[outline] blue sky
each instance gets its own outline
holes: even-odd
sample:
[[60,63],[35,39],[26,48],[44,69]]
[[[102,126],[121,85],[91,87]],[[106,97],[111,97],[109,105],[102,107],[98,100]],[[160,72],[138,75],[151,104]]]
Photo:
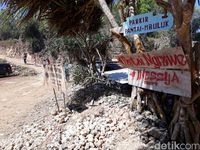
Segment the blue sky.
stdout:
[[4,7],[6,6],[1,4],[0,6],[0,10],[6,8]]
[[198,4],[198,0],[196,0],[195,6],[198,7],[200,7]]

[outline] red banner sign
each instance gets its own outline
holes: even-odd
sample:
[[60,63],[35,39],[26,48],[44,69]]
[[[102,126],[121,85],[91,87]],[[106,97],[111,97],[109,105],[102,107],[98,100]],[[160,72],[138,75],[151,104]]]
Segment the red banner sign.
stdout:
[[182,49],[180,48],[171,48],[169,49],[165,49],[158,51],[154,51],[146,53],[142,53],[129,55],[119,55],[117,58],[120,64],[121,64],[125,67],[130,68],[151,68],[170,69],[175,69],[188,70],[189,68],[187,61]]

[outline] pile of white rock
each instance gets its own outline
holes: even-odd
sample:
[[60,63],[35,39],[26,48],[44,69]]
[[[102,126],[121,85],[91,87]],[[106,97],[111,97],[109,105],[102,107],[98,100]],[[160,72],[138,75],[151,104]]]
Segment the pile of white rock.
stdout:
[[65,126],[62,132],[59,132],[54,138],[48,146],[48,149],[57,149],[55,148],[61,149],[78,150],[89,149],[93,150],[104,149],[106,150],[115,148],[115,141],[119,139],[117,139],[117,134],[119,134],[119,132],[123,132],[123,130],[127,130],[131,123],[129,116],[129,112],[128,108],[121,109],[117,108],[103,108],[94,113],[87,116],[76,121],[74,124]]
[[95,102],[93,106],[89,107],[87,110],[81,113],[73,112],[67,112],[63,111],[59,113],[53,111],[48,119],[33,123],[29,125],[24,126],[22,131],[0,144],[0,149],[4,150],[36,150],[40,149],[57,150],[115,150],[117,145],[119,144],[123,136],[130,139],[132,138],[139,137],[141,138],[137,138],[142,141],[149,147],[153,145],[164,137],[166,132],[161,130],[156,127],[156,122],[157,118],[150,112],[146,111],[141,114],[136,111],[131,112],[129,108],[129,98],[115,95],[101,97],[100,101]]

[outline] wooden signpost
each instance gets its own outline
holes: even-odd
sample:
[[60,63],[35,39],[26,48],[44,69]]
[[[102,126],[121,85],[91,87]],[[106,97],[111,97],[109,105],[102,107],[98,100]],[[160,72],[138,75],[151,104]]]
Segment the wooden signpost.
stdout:
[[[179,48],[167,48],[157,51],[153,51],[145,53],[134,54],[130,55],[119,55],[117,58],[119,63],[124,67],[129,68],[128,81],[129,84],[134,86],[143,88],[155,91],[158,91],[186,97],[191,97],[191,75],[189,71],[189,66],[186,58],[182,49],[183,48],[177,47]],[[171,13],[167,13],[166,15],[162,14],[153,15],[153,13],[147,13],[145,14],[141,14],[136,16],[132,16],[126,19],[126,22],[123,23],[123,27],[117,28],[113,28],[112,31],[119,33],[123,33],[125,37],[135,34],[145,33],[164,30],[169,29],[173,26],[173,17]]]
[[158,51],[153,51],[146,53],[127,55],[121,55],[117,57],[119,63],[125,67],[130,68],[128,75],[128,83],[131,85],[151,90],[163,92],[186,97],[191,97],[191,75],[189,71],[189,67],[185,56],[182,49],[180,47],[178,48],[169,48]]
[[126,22],[123,23],[124,32],[124,36],[129,36],[129,35],[145,33],[164,30],[170,29],[173,25],[173,17],[171,13],[167,13],[167,15],[161,14],[153,15],[153,13],[144,13],[146,14],[141,14],[136,16],[132,16],[126,19]]
[[64,108],[65,106],[65,102],[66,104],[65,100],[66,84],[66,80],[65,76],[64,67],[62,65],[58,64],[54,64],[50,65],[47,65],[46,73],[47,73],[49,83],[51,86],[53,90],[54,95],[58,112],[60,112],[60,108],[58,103],[57,94],[56,96],[56,91],[61,92],[62,96],[63,94],[63,98]]
[[64,71],[63,66],[56,64],[52,64],[54,65],[48,65],[47,67],[47,71],[50,83],[51,86],[58,91],[65,92],[66,90],[66,82],[65,75]]

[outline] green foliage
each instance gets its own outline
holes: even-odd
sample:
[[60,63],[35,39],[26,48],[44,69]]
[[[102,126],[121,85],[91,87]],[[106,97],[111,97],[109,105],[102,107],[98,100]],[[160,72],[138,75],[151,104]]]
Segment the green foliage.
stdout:
[[155,12],[160,12],[160,6],[159,8],[155,2],[155,0],[139,0],[137,4],[137,9],[138,9],[137,13],[140,14],[140,13]]
[[28,40],[31,45],[31,51],[29,52],[33,53],[37,53],[42,51],[41,50],[45,47],[44,42],[44,41],[40,39],[33,38]]
[[17,22],[13,16],[9,16],[7,12],[8,11],[2,10],[4,11],[0,11],[0,40],[16,39],[18,39],[20,34],[20,30],[18,29],[17,28],[16,22]]
[[0,32],[0,39],[2,40],[6,40],[10,39],[12,35],[11,36],[10,28],[9,30],[10,26],[9,25],[5,25],[1,27]]
[[147,51],[152,51],[155,47],[154,40],[152,38],[148,38],[145,42],[145,44],[144,44]]
[[84,83],[88,76],[89,78],[90,76],[90,72],[89,74],[88,68],[78,65],[77,65],[73,67],[71,71],[73,82],[76,84],[80,84]]
[[116,4],[112,9],[112,13],[115,19],[118,24],[121,24],[120,16],[118,12],[118,8]]
[[72,80],[74,84],[81,84],[85,86],[92,85],[90,84],[97,83],[103,83],[109,86],[110,84],[109,80],[106,80],[106,78],[100,78],[95,74],[93,75],[92,76],[88,70],[88,68],[83,66],[78,65],[74,65],[70,70],[71,76],[72,76]]
[[[97,2],[93,0],[61,0],[57,1],[47,0],[43,1],[39,0],[33,0],[35,1],[29,0],[24,1],[18,0],[2,0],[0,3],[1,3],[5,2],[8,7],[9,8],[11,13],[15,13],[20,12],[22,17],[22,21],[26,21],[35,16],[35,15],[41,18],[42,19],[47,19],[50,26],[56,30],[59,34],[64,35],[73,35],[75,30],[75,32],[89,32],[91,33],[96,32],[97,32],[101,25],[101,17],[103,13],[100,8]],[[109,4],[112,0],[106,0]]]
[[55,60],[58,59],[59,54],[63,51],[67,49],[65,49],[66,46],[64,42],[64,38],[62,37],[54,37],[50,39],[47,39],[47,41],[45,51],[49,54],[46,54],[52,56]]
[[107,44],[106,44],[109,39],[109,38],[107,35],[103,34],[78,34],[77,32],[77,36],[73,37],[69,36],[64,36],[60,37],[56,36],[57,35],[53,33],[53,35],[49,38],[47,39],[45,51],[54,58],[57,59],[59,54],[61,53],[63,54],[64,53],[66,57],[65,58],[68,62],[72,63],[76,63],[84,65],[89,64],[90,61],[91,63],[91,60],[89,60],[88,56],[95,57],[97,56],[95,48],[97,48],[101,51],[100,52],[105,54],[105,52],[107,48]]
[[41,52],[41,50],[45,48],[44,40],[44,36],[43,35],[39,29],[39,23],[35,21],[30,21],[25,27],[25,28],[23,32],[23,36],[24,40],[28,42],[29,43],[30,51],[28,52],[32,53],[36,53]]

